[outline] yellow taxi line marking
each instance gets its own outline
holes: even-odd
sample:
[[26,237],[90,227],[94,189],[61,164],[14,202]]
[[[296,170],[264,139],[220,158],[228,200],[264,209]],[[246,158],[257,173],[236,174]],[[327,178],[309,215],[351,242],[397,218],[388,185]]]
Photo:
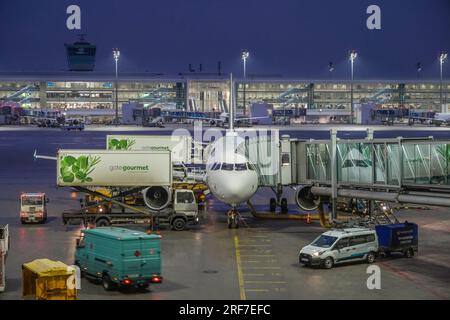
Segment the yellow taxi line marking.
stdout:
[[244,279],[242,270],[241,265],[241,260],[239,243],[238,236],[234,237],[236,256],[236,261],[237,267],[238,279],[240,295],[240,299],[242,300],[246,300],[246,295],[244,287]]
[[253,292],[269,292],[269,290],[265,289],[247,289],[244,291]]

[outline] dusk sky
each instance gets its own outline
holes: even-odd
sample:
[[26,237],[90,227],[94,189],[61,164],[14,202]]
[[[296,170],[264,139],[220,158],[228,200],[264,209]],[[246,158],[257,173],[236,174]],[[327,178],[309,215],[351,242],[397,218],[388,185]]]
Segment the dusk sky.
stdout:
[[[120,47],[122,54],[120,65],[121,72],[156,72],[175,75],[180,72],[187,72],[189,62],[196,68],[202,62],[204,72],[216,72],[217,62],[222,60],[223,72],[234,72],[239,78],[242,74],[241,49],[247,48],[251,55],[248,64],[248,74],[269,75],[278,75],[288,78],[349,79],[348,51],[355,48],[359,54],[355,67],[355,79],[417,79],[416,64],[420,61],[423,67],[420,77],[424,79],[437,79],[439,75],[438,53],[442,50],[450,51],[450,0],[317,0],[313,1],[295,0],[172,0],[168,1],[118,0],[0,0],[0,72],[54,72],[68,70],[63,43],[74,42],[80,33],[87,33],[87,39],[98,46],[96,72],[113,72],[114,68],[111,51],[113,47]],[[72,4],[80,5],[82,13],[82,31],[69,31],[66,27],[66,7]],[[381,30],[368,30],[366,26],[366,8],[374,3],[381,8]],[[444,68],[445,78],[450,77],[450,60]],[[335,70],[330,74],[327,66],[329,62],[335,63]]]

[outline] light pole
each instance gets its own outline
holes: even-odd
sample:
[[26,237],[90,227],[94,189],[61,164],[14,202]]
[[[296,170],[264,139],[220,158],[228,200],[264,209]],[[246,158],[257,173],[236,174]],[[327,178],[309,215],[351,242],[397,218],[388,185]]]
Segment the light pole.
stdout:
[[354,110],[353,93],[353,89],[354,71],[354,60],[355,60],[357,56],[357,52],[355,50],[351,50],[349,58],[351,63],[351,124],[355,123],[354,122]]
[[119,120],[118,100],[118,64],[120,56],[120,51],[118,48],[114,48],[116,49],[113,49],[113,57],[115,61],[115,125],[118,126]]
[[244,82],[243,101],[243,113],[245,116],[246,112],[246,80],[245,82],[246,76],[246,66],[247,60],[249,57],[249,51],[245,49],[245,50],[242,51],[241,56],[241,57],[243,61],[243,72]]
[[443,113],[447,112],[446,108],[444,104],[443,97],[443,64],[447,58],[447,53],[443,51],[442,51],[439,56],[440,66],[440,96],[441,112]]

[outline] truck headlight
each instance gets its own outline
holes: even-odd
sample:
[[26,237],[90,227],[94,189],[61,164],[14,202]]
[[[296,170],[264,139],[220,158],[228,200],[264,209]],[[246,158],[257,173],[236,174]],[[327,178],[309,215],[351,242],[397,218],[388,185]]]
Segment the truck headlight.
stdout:
[[319,256],[319,252],[315,252],[311,255],[315,257]]

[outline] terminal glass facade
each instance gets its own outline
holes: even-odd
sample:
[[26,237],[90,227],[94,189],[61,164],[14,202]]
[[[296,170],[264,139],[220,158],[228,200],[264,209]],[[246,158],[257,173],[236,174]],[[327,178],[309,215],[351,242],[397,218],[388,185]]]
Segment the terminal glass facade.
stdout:
[[[247,112],[251,103],[260,102],[270,104],[276,109],[288,109],[299,108],[308,110],[307,115],[311,116],[325,114],[329,116],[337,115],[350,116],[351,87],[349,81],[320,81],[272,80],[236,80],[235,85],[237,113]],[[87,113],[100,111],[112,114],[115,107],[115,94],[116,84],[114,79],[99,81],[48,80],[44,79],[26,81],[22,80],[0,80],[0,101],[17,102],[24,108],[37,109],[50,109],[63,111],[80,110]],[[122,80],[118,81],[118,102],[120,110],[122,103],[137,102],[148,108],[157,107],[190,111],[213,112],[229,112],[230,81],[224,78],[210,79],[189,79],[182,78],[173,80],[156,79]],[[382,108],[391,109],[404,109],[430,111],[441,111],[439,81],[366,81],[362,82],[354,81],[354,104],[373,103]],[[443,82],[443,103],[448,105],[450,93],[450,82]]]

